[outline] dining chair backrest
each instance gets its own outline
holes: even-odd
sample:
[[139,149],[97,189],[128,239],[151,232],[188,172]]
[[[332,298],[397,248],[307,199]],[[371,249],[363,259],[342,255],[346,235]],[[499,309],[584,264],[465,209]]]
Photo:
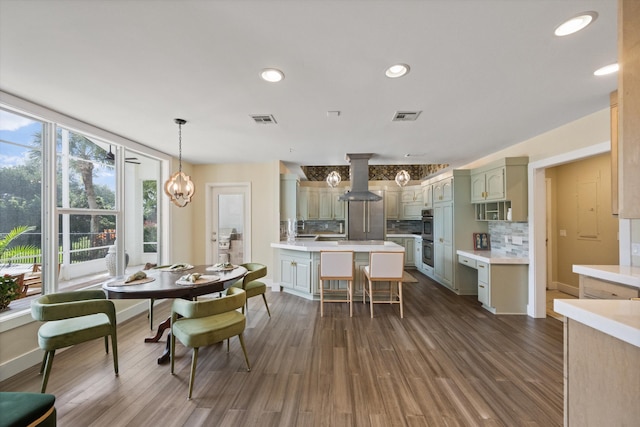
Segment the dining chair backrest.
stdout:
[[354,255],[353,251],[320,251],[320,279],[325,280],[330,278],[337,280],[342,279],[346,280],[352,278],[354,274]]
[[381,279],[402,280],[404,269],[404,252],[370,252],[369,275],[372,279]]

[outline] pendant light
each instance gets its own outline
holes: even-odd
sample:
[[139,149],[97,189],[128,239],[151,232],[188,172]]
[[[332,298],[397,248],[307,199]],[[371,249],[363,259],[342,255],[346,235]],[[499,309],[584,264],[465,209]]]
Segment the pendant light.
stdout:
[[182,138],[181,131],[182,125],[187,124],[186,120],[177,118],[173,120],[179,127],[179,170],[172,175],[166,182],[164,188],[166,193],[174,204],[179,207],[184,207],[190,202],[195,190],[195,187],[189,176],[183,173],[181,160],[182,154]]
[[400,170],[396,175],[395,180],[396,184],[401,187],[404,187],[410,180],[410,174],[405,170]]
[[326,179],[327,184],[332,188],[334,188],[341,182],[341,178],[340,174],[336,171],[331,171],[328,175]]

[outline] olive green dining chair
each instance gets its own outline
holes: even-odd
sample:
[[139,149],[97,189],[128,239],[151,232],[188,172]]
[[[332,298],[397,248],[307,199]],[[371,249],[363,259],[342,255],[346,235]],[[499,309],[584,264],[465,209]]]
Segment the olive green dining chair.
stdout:
[[46,322],[38,329],[38,342],[41,349],[45,351],[40,370],[41,375],[44,371],[41,389],[41,393],[45,392],[56,350],[78,344],[95,339],[104,337],[105,350],[108,355],[109,350],[108,337],[111,337],[113,356],[114,370],[117,377],[118,373],[117,336],[115,307],[112,301],[107,300],[103,290],[86,290],[80,291],[56,293],[42,296],[33,301],[31,305],[32,317],[36,320]]
[[[263,300],[269,316],[270,318],[270,312],[266,297],[266,292],[267,286],[263,281],[256,280],[266,276],[267,272],[267,268],[265,265],[258,263],[246,263],[241,265],[249,271],[243,278],[232,285],[234,287],[239,287],[245,290],[247,302],[246,301],[247,314],[248,312],[248,300],[253,297],[260,295],[262,295]],[[243,306],[242,312],[245,313]]]
[[191,399],[193,388],[199,348],[227,340],[227,352],[229,352],[229,337],[238,336],[244,355],[248,372],[251,369],[243,336],[246,324],[245,315],[236,310],[244,306],[246,299],[246,293],[240,288],[230,287],[221,298],[211,299],[200,301],[193,301],[177,299],[173,302],[171,315],[170,364],[170,373],[174,375],[175,349],[175,342],[176,338],[185,346],[193,348],[188,395],[188,399]]

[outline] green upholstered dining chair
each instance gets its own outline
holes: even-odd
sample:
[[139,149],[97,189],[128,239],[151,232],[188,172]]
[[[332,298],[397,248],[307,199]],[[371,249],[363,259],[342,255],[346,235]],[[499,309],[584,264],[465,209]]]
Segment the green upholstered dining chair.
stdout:
[[211,299],[200,301],[192,301],[177,299],[173,302],[171,317],[171,335],[170,344],[171,374],[174,375],[175,349],[175,341],[177,337],[185,346],[193,348],[192,360],[189,384],[188,399],[191,399],[197,362],[198,348],[227,340],[227,353],[229,349],[229,337],[238,336],[244,355],[248,372],[251,369],[244,342],[243,333],[245,329],[246,321],[245,315],[236,310],[244,306],[246,299],[246,293],[240,288],[230,287],[221,298]]
[[82,291],[56,293],[42,296],[32,302],[31,309],[32,317],[36,320],[46,322],[38,330],[38,342],[41,349],[45,351],[40,370],[44,375],[42,380],[41,393],[45,392],[54,357],[55,350],[95,339],[104,337],[105,347],[106,352],[109,352],[108,336],[111,336],[113,351],[113,359],[115,374],[118,375],[117,337],[116,330],[116,318],[115,307],[112,301],[107,300],[103,290],[86,290]]
[[[256,280],[266,276],[267,272],[267,268],[265,265],[257,263],[246,263],[241,265],[249,271],[242,279],[233,284],[234,287],[239,287],[245,290],[247,300],[246,304],[247,312],[248,314],[248,300],[252,297],[262,295],[263,300],[269,316],[270,318],[270,312],[266,298],[266,285],[263,281]],[[243,307],[242,312],[245,312]]]

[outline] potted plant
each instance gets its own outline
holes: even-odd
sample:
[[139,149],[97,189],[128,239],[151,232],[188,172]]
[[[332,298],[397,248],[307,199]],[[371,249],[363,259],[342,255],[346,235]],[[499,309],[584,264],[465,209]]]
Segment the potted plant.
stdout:
[[3,310],[9,306],[10,302],[19,297],[21,293],[20,277],[13,276],[8,274],[3,274],[5,275],[0,276],[0,310]]

